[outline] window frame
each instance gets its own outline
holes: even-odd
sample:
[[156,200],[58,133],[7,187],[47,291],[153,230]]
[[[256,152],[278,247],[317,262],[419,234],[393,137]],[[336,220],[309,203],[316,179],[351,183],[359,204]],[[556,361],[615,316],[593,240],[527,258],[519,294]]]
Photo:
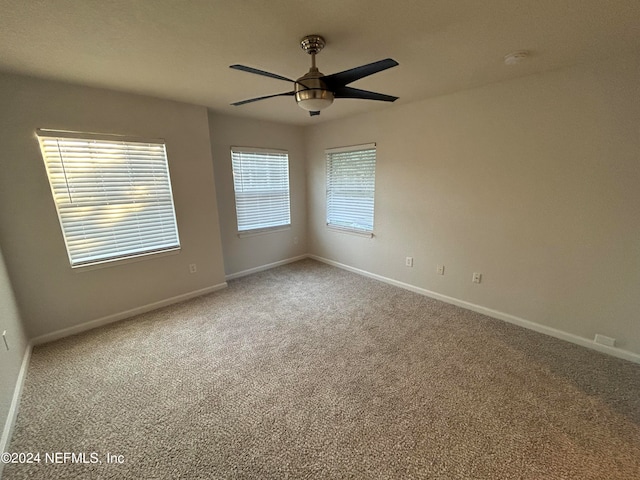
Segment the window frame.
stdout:
[[[350,146],[325,149],[326,163],[326,226],[332,230],[364,236],[370,238],[374,236],[375,218],[375,188],[377,156],[377,147],[376,143],[369,143]],[[370,190],[364,192],[370,194],[370,229],[367,222],[363,227],[344,225],[347,223],[345,218],[336,218],[336,212],[332,210],[332,198],[335,194],[335,180],[332,176],[335,171],[333,167],[333,162],[340,159],[335,158],[333,155],[354,153],[358,155],[359,153],[374,150],[373,158]],[[366,209],[369,205],[364,204]]]
[[[269,148],[233,146],[230,149],[236,219],[236,230],[238,237],[242,238],[291,229],[291,196],[289,150]],[[275,180],[284,178],[286,181],[276,182],[272,184],[276,204],[281,203],[276,206],[286,212],[278,219],[277,215],[273,215],[273,220],[269,223],[268,218],[262,217],[262,224],[255,218],[254,223],[244,226],[245,222],[249,223],[248,218],[263,215],[265,212],[257,212],[243,211],[243,204],[248,210],[253,209],[261,210],[260,199],[264,200],[270,195],[257,194],[258,198],[254,203],[242,202],[242,195],[250,196],[249,192],[239,191],[238,187],[243,183],[240,178],[246,175],[242,170],[243,154],[248,156],[246,166],[248,170],[246,176],[251,176],[256,165],[251,165],[250,157],[255,156],[254,163],[260,156],[273,157],[271,161],[276,162],[284,159],[283,165],[277,165],[271,173]],[[266,185],[259,180],[255,182],[247,182],[247,188],[251,190]],[[283,209],[284,205],[282,199],[278,200],[278,196],[282,196],[286,193],[286,209]],[[273,222],[281,222],[271,225],[264,225]]]
[[[154,256],[180,253],[181,247],[168,159],[165,140],[121,135],[47,129],[37,129],[36,133],[70,266],[73,270],[91,269],[142,260]],[[115,177],[121,185],[124,173],[131,188],[112,188]],[[140,159],[151,162],[151,174],[142,171],[149,170],[149,165],[140,165]],[[56,141],[57,153],[49,155],[52,141]],[[104,248],[91,248],[91,242],[102,242]],[[122,220],[106,222],[104,217],[115,217]],[[60,167],[63,172],[63,181],[55,170]],[[78,154],[70,153],[75,142]],[[103,162],[98,171],[97,165],[102,154]],[[82,238],[73,231],[82,229]],[[107,156],[112,162],[103,161]],[[61,143],[67,151],[61,150]]]

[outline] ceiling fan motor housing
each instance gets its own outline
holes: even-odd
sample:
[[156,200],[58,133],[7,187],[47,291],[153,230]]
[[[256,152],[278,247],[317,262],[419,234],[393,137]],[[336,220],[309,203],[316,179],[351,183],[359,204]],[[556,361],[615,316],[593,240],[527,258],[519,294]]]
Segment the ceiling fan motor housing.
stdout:
[[308,73],[298,79],[295,84],[295,99],[299,106],[308,111],[318,111],[331,105],[334,99],[334,93],[327,89],[326,85],[321,79],[324,75],[315,68],[312,67]]

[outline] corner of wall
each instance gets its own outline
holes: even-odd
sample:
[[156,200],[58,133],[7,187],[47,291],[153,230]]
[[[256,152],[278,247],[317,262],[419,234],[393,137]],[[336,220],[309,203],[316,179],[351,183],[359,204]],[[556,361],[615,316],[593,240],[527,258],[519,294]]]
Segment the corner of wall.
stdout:
[[[0,453],[7,451],[18,410],[22,389],[26,376],[31,350],[17,305],[1,251],[0,252],[0,334],[6,331],[6,342],[0,339],[0,360],[2,364],[0,371],[0,424],[2,428],[0,435]],[[3,464],[0,461],[0,476]]]

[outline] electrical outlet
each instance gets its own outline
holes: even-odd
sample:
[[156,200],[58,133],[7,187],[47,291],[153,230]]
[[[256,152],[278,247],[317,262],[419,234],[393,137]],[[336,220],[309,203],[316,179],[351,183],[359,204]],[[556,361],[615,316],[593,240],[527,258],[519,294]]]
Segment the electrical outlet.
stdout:
[[298,237],[297,236],[293,238],[293,241],[294,245],[297,245],[299,241]]
[[474,272],[472,278],[472,282],[475,283],[481,283],[482,274],[480,273]]
[[189,264],[189,272],[192,273],[192,274],[197,272],[197,267],[195,263],[193,264]]
[[408,267],[413,267],[413,257],[406,257],[405,261],[405,265]]
[[9,347],[7,339],[7,333],[5,329],[2,334],[3,339],[4,343],[5,346],[7,351],[9,350]]
[[595,334],[594,342],[599,344],[604,345],[611,347],[615,347],[615,342],[616,342],[615,338],[610,337],[600,334]]
[[444,275],[445,271],[445,266],[443,265],[438,265],[437,268],[437,273],[440,275]]

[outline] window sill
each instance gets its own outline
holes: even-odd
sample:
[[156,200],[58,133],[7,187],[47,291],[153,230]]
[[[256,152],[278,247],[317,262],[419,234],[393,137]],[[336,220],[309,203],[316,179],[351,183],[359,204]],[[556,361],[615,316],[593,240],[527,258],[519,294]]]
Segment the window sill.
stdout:
[[238,232],[237,236],[240,238],[244,238],[273,233],[284,231],[291,230],[291,225],[284,225],[282,226],[272,227],[263,229],[259,229],[241,232]]
[[338,232],[367,238],[373,238],[374,236],[373,232],[370,232],[342,227],[335,226],[327,224],[327,228],[334,231]]
[[75,266],[71,267],[73,271],[78,273],[117,266],[148,260],[161,257],[180,254],[181,248],[176,248],[176,249],[161,251],[159,252],[147,253],[129,257],[109,260]]

